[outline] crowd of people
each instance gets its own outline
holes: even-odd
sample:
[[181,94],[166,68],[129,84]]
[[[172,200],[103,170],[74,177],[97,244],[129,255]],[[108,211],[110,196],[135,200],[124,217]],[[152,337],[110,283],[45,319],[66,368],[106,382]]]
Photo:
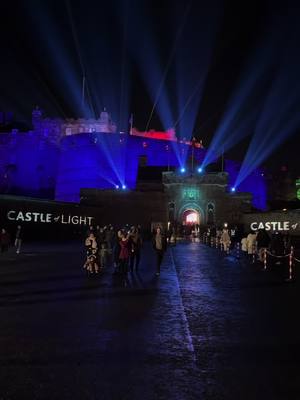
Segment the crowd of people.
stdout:
[[208,240],[212,238],[222,245],[224,251],[227,252],[234,247],[239,242],[242,253],[246,256],[252,257],[253,255],[257,255],[259,261],[263,262],[263,258],[266,250],[272,255],[281,257],[289,253],[291,245],[291,238],[289,234],[278,231],[268,233],[265,229],[260,229],[257,231],[250,231],[246,234],[239,230],[236,226],[229,228],[227,225],[222,228],[214,228],[216,227],[208,228],[204,233],[204,237]]
[[271,235],[264,229],[259,229],[257,232],[251,231],[241,239],[241,248],[243,253],[250,256],[254,256],[252,255],[257,253],[259,261],[264,262],[264,256],[265,250],[275,257],[281,257],[287,254],[289,254],[291,245],[291,238],[289,234],[278,231],[273,232]]
[[[138,272],[140,264],[143,241],[140,226],[125,227],[117,230],[116,231],[112,225],[101,227],[99,225],[95,228],[90,226],[85,238],[86,258],[84,268],[87,272],[88,276],[101,273],[111,263],[114,268],[114,273],[125,275],[129,272]],[[167,239],[160,226],[158,226],[153,233],[152,238],[152,243],[156,256],[156,274],[159,275],[164,253],[167,246]]]
[[[200,241],[200,237],[204,238],[208,243],[213,240],[222,245],[224,251],[227,252],[234,247],[238,243],[243,254],[250,257],[257,254],[259,261],[263,262],[264,255],[266,250],[272,255],[277,256],[283,256],[289,253],[291,245],[291,238],[289,234],[280,232],[267,232],[264,228],[244,234],[235,226],[228,227],[225,223],[222,228],[213,226],[208,228],[204,231],[200,231],[200,225],[175,226],[171,226],[164,232],[161,226],[156,226],[152,233],[152,245],[156,259],[156,274],[159,275],[164,254],[168,245],[175,245],[180,238],[189,239],[193,241]],[[111,225],[101,227],[98,224],[96,227],[90,226],[87,231],[84,239],[84,243],[86,251],[86,258],[84,264],[84,268],[89,276],[101,273],[107,266],[112,265],[116,274],[126,275],[129,272],[138,272],[140,265],[143,243],[141,228],[140,226],[126,226],[120,229],[116,229]],[[10,235],[8,231],[3,227],[0,231],[0,250],[2,254],[14,245],[14,250],[18,255],[21,250],[23,239],[23,228],[19,224],[16,228],[14,235]]]

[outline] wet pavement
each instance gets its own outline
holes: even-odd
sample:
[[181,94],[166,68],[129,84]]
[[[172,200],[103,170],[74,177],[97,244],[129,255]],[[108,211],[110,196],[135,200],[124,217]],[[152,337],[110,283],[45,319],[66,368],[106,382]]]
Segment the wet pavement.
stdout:
[[287,266],[275,265],[264,273],[260,266],[197,243],[182,243],[168,250],[164,260],[160,277],[155,276],[154,256],[149,244],[145,244],[140,272],[129,274],[127,281],[112,274],[112,268],[107,268],[101,277],[87,279],[82,268],[83,254],[80,243],[62,245],[40,245],[24,247],[24,254],[0,254],[0,400],[29,399],[150,399],[275,399],[300,399],[300,332],[299,315],[300,299],[299,282],[286,283]]

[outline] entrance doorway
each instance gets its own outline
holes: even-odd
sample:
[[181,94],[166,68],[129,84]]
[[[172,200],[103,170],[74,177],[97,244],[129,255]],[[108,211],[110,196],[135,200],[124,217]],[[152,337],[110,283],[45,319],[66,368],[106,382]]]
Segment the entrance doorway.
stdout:
[[182,221],[183,225],[199,225],[200,223],[200,216],[199,212],[193,209],[189,209],[184,211],[182,217]]

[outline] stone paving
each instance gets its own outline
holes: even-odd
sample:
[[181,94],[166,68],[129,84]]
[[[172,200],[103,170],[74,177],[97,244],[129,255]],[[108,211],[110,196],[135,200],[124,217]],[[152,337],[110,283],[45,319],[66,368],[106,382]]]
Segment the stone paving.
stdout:
[[109,266],[100,278],[87,279],[81,267],[83,263],[83,253],[80,243],[72,243],[64,245],[38,245],[24,248],[24,253],[17,256],[12,252],[0,255],[0,400],[29,399],[147,399],[300,399],[300,326],[298,319],[300,296],[298,279],[292,283],[285,283],[287,267],[275,265],[264,273],[260,266],[197,243],[183,243],[169,249],[165,257],[160,278],[155,277],[154,256],[149,244],[145,244],[140,272],[130,274],[126,280],[113,274]]

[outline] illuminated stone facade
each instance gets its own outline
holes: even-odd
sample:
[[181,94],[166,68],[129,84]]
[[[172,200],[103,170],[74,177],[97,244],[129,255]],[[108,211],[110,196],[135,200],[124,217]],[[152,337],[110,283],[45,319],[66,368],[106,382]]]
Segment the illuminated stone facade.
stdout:
[[[80,203],[80,191],[84,188],[94,188],[100,190],[113,190],[124,186],[129,190],[136,190],[139,166],[156,167],[166,170],[177,170],[184,165],[194,165],[188,169],[196,171],[203,161],[206,151],[198,144],[181,140],[175,141],[173,133],[169,132],[169,141],[152,135],[148,137],[114,132],[116,128],[109,115],[105,110],[101,114],[99,120],[69,120],[44,118],[41,111],[37,108],[32,113],[33,130],[26,132],[13,131],[0,134],[0,193],[44,198],[77,203]],[[228,205],[232,199],[243,195],[239,192],[250,192],[253,196],[253,205],[259,209],[266,209],[266,193],[265,180],[258,168],[250,174],[239,186],[237,194],[228,198]],[[210,183],[222,193],[225,193],[225,185],[232,186],[238,176],[240,165],[226,158],[223,169],[228,173],[228,183]],[[202,204],[199,198],[199,219],[206,222],[207,204]],[[217,215],[216,207],[211,201],[209,215]],[[169,200],[175,202],[176,210],[180,210],[178,198]],[[206,193],[207,201],[211,200],[214,194]],[[199,196],[205,193],[200,190]],[[210,177],[204,179],[218,179]]]
[[251,204],[252,196],[248,193],[234,193],[228,192],[228,173],[211,173],[200,175],[194,175],[188,176],[177,174],[173,172],[163,172],[163,184],[168,203],[168,220],[172,222],[187,223],[189,214],[192,213],[198,215],[198,223],[206,225],[219,225],[225,221],[232,223],[238,223],[243,213],[251,211]]
[[97,119],[85,119],[81,118],[77,119],[44,118],[41,111],[37,107],[32,114],[32,122],[34,131],[39,132],[55,140],[59,139],[63,137],[83,133],[101,132],[108,133],[116,133],[117,129],[116,124],[112,120],[110,115],[105,109],[100,113],[100,117]]
[[[228,193],[228,173],[216,173],[188,176],[172,172],[162,172],[162,182],[150,181],[141,185],[134,191],[85,189],[81,190],[81,204],[85,206],[96,206],[101,214],[101,219],[106,223],[112,221],[116,224],[124,224],[130,221],[149,227],[159,223],[166,227],[170,223],[176,225],[197,223],[201,226],[221,226],[226,222],[233,225],[237,225],[241,223],[243,213],[251,211],[251,204],[252,196],[248,193]],[[192,214],[198,217],[196,221],[189,219]]]

